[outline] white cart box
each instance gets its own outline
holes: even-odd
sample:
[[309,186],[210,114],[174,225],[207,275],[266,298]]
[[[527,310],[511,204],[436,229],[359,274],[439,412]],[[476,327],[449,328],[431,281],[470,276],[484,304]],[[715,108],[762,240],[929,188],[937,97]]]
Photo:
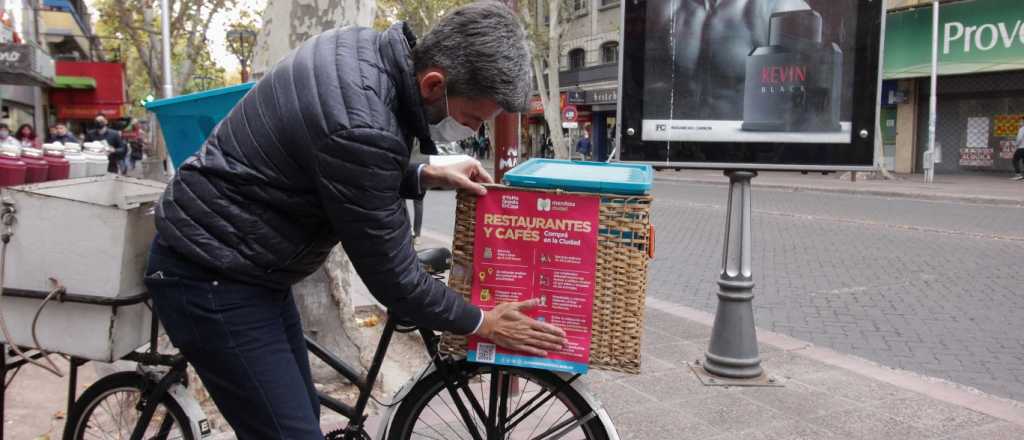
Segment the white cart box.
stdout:
[[[33,292],[49,292],[53,287],[50,278],[58,280],[65,288],[69,301],[49,301],[39,316],[35,327],[40,348],[93,360],[112,362],[148,342],[152,314],[146,303],[124,304],[146,291],[143,281],[149,247],[155,235],[152,206],[163,192],[164,184],[112,175],[100,177],[65,180],[0,189],[0,200],[15,207],[13,233],[6,253],[4,286],[6,295],[0,301],[0,309],[14,344],[31,347],[37,346],[32,338],[32,322],[43,300],[24,296]],[[71,302],[72,297],[120,303],[116,306]]]
[[[148,343],[153,315],[146,303],[118,306],[112,306],[50,301],[40,315],[36,328],[39,346],[49,351],[101,362],[113,362],[122,358],[130,352]],[[41,299],[4,296],[0,302],[2,313],[15,344],[24,347],[35,347],[31,332],[32,320],[41,303]],[[0,332],[0,341],[7,342]]]
[[163,192],[165,185],[158,182],[127,178],[111,174],[101,177],[57,181],[6,188],[0,191],[0,198],[6,203],[13,203],[16,210],[12,237],[7,250],[4,287],[36,291],[51,291],[50,277],[59,280],[70,294],[112,298],[132,296],[145,292],[143,280],[149,247],[155,235],[153,205]]

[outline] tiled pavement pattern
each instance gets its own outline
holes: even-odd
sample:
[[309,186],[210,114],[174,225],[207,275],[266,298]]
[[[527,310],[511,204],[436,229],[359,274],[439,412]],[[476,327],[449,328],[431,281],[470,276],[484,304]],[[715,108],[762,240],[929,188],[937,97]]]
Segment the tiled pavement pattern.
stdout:
[[[845,194],[759,189],[755,178],[753,231],[756,321],[758,326],[890,366],[949,380],[1017,400],[1024,399],[1024,335],[1019,326],[1024,320],[1024,208]],[[656,184],[654,218],[658,233],[657,256],[651,267],[650,296],[714,313],[726,198],[725,186],[677,183],[658,180]],[[446,235],[452,234],[453,193],[436,191],[427,196],[424,228]]]
[[702,357],[710,332],[708,326],[651,308],[647,309],[642,374],[636,376],[593,371],[588,377],[592,389],[604,403],[622,439],[715,439],[756,439],[761,440],[806,439],[880,440],[891,439],[1024,439],[1024,427],[978,412],[934,399],[805,357],[798,350],[786,351],[764,344],[761,350],[764,367],[784,386],[767,388],[709,387],[703,385],[683,364]]

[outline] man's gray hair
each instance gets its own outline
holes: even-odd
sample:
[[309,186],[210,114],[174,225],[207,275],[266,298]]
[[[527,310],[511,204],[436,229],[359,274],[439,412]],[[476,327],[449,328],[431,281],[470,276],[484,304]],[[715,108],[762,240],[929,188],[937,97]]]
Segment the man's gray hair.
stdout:
[[505,111],[520,112],[527,110],[532,87],[531,74],[531,55],[525,32],[516,15],[505,5],[491,0],[469,4],[451,11],[413,48],[412,55],[415,69],[417,73],[432,67],[442,68],[446,74],[447,93],[452,96],[494,99]]

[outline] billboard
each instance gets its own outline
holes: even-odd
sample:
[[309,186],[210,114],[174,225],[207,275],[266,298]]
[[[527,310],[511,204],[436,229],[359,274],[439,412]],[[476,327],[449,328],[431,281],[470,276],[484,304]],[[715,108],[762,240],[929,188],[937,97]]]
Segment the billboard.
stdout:
[[621,160],[675,166],[740,169],[864,169],[873,165],[879,73],[879,46],[882,18],[881,2],[858,0],[640,0],[625,2],[623,35]]

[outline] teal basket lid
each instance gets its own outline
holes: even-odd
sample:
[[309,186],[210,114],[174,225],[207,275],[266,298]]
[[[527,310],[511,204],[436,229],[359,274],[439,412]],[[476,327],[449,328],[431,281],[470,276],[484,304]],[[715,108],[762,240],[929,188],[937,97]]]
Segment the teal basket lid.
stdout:
[[506,173],[503,180],[508,186],[553,189],[560,189],[569,191],[636,195],[649,193],[653,180],[653,170],[650,165],[617,163],[587,162],[536,158],[529,160]]

